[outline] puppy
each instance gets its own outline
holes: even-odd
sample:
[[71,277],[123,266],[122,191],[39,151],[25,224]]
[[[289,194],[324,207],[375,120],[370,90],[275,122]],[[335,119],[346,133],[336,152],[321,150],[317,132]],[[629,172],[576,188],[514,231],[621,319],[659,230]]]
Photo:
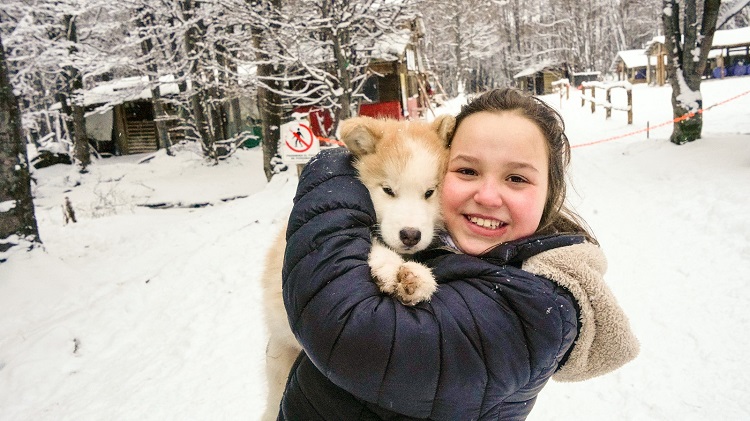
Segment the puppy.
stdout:
[[[355,157],[354,165],[360,179],[369,191],[376,212],[377,224],[373,231],[373,244],[368,260],[374,280],[382,292],[392,295],[408,306],[430,299],[438,286],[428,267],[416,262],[405,261],[403,257],[426,249],[432,242],[437,231],[441,226],[439,202],[439,187],[446,169],[448,154],[448,139],[456,123],[452,116],[444,115],[430,123],[419,121],[380,120],[367,117],[357,117],[342,121],[340,129],[340,138]],[[269,335],[269,340],[266,351],[266,369],[269,390],[264,420],[275,420],[290,368],[301,350],[289,327],[283,302],[281,273],[284,255],[286,226],[276,238],[267,255],[265,270],[262,278],[264,294],[265,317]]]

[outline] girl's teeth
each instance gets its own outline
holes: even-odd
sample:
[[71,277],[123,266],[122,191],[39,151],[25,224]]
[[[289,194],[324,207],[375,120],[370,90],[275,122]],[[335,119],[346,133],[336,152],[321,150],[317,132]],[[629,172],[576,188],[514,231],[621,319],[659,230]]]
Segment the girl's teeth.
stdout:
[[480,226],[491,229],[495,229],[499,227],[501,224],[501,222],[496,220],[492,220],[474,217],[470,217],[469,220],[473,223]]

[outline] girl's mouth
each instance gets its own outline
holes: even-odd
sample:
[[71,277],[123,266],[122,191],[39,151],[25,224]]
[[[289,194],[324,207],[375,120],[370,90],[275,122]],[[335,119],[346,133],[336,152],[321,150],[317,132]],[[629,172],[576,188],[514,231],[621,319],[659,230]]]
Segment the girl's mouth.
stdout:
[[489,219],[472,216],[465,217],[472,223],[483,228],[493,230],[503,227],[508,224],[501,221],[493,219]]

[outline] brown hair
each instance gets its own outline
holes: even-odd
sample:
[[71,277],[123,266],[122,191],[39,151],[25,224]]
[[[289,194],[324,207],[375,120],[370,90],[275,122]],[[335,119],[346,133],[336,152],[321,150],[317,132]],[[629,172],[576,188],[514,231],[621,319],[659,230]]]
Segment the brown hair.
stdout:
[[455,128],[450,137],[449,143],[453,141],[453,136],[464,119],[473,114],[481,112],[516,112],[536,124],[544,135],[547,142],[548,160],[549,165],[547,198],[539,226],[536,231],[537,234],[572,233],[579,233],[585,235],[589,241],[596,243],[595,238],[582,218],[565,205],[566,193],[566,170],[570,160],[570,145],[566,135],[564,122],[559,113],[543,101],[514,88],[500,88],[484,93],[463,107],[456,118]]

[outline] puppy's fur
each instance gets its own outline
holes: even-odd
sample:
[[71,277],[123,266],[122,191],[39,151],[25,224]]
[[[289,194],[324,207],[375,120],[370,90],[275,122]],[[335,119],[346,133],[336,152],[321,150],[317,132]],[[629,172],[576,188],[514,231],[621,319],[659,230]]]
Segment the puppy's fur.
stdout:
[[[415,121],[378,120],[367,117],[357,117],[341,122],[340,137],[356,158],[355,165],[360,179],[368,189],[374,205],[378,224],[373,234],[373,244],[368,261],[375,281],[382,292],[393,295],[406,305],[413,305],[429,299],[436,289],[437,284],[428,268],[416,262],[405,261],[402,257],[426,249],[433,240],[436,230],[441,225],[439,205],[439,185],[445,172],[448,154],[447,142],[455,123],[454,117],[445,115],[430,123]],[[272,245],[266,258],[266,266],[262,278],[264,294],[263,300],[269,339],[266,351],[266,369],[269,392],[264,420],[275,420],[290,368],[301,350],[289,327],[283,303],[281,272],[284,256],[286,227],[283,228]]]

